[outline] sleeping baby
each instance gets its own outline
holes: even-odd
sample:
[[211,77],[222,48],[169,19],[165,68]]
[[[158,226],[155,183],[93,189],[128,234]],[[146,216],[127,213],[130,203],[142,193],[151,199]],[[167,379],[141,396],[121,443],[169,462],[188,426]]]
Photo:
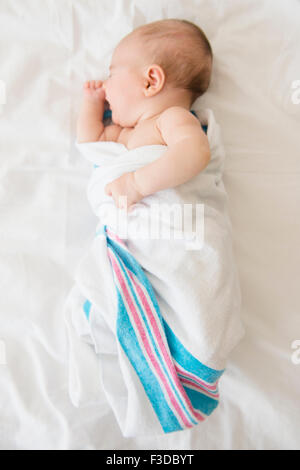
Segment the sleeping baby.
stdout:
[[[207,90],[210,81],[212,65],[212,52],[211,47],[203,31],[196,25],[186,20],[168,19],[144,25],[136,29],[120,42],[113,53],[109,78],[104,81],[89,81],[84,84],[84,95],[77,128],[77,143],[101,141],[111,141],[123,143],[129,150],[149,144],[166,145],[166,150],[159,159],[133,172],[128,172],[106,185],[105,192],[112,197],[119,208],[128,209],[145,197],[161,190],[177,186],[186,182],[204,169],[210,160],[210,151],[207,138],[198,120],[190,111],[192,103]],[[103,122],[104,108],[110,106],[113,124],[104,128]]]
[[[233,253],[230,221],[226,209],[227,196],[222,180],[224,153],[218,125],[211,110],[197,108],[198,120],[190,110],[192,103],[208,89],[212,68],[212,52],[207,38],[199,27],[185,20],[169,19],[147,24],[136,29],[122,40],[113,53],[109,79],[85,82],[83,101],[78,121],[77,147],[84,158],[94,165],[87,187],[87,197],[99,222],[87,252],[78,265],[75,283],[66,305],[66,318],[69,331],[74,328],[83,341],[94,346],[95,356],[88,356],[89,350],[77,354],[77,342],[69,350],[77,356],[70,361],[70,395],[75,405],[96,402],[102,391],[112,409],[124,436],[158,435],[190,428],[205,420],[217,406],[219,401],[218,382],[224,371],[228,355],[244,334],[240,318],[240,291]],[[113,123],[107,126],[103,115],[109,106]],[[166,237],[153,232],[154,222],[160,223]],[[193,230],[186,231],[187,223],[200,235],[195,243]],[[156,207],[164,211],[154,213]],[[136,236],[144,231],[146,236]],[[207,133],[201,129],[206,125]]]

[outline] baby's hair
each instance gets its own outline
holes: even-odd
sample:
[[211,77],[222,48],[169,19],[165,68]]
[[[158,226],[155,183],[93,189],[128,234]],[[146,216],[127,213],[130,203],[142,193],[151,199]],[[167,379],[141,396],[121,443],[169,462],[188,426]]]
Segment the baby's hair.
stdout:
[[145,42],[145,48],[150,54],[151,60],[162,67],[166,76],[166,83],[171,83],[174,87],[185,89],[191,91],[191,104],[206,91],[210,83],[213,55],[211,46],[202,29],[190,21],[178,19],[165,19],[143,25],[135,29],[131,34],[138,34]]

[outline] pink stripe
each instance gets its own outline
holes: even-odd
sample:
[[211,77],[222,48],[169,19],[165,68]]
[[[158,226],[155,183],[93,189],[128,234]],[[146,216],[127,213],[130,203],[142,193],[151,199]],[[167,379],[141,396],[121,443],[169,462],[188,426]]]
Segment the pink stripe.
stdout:
[[212,397],[217,398],[215,397],[219,397],[219,396],[218,392],[212,392],[208,390],[200,385],[195,383],[195,382],[184,377],[181,377],[179,373],[180,379],[181,381],[187,384],[189,384],[200,391],[204,391],[205,392]]
[[108,229],[106,229],[106,232],[109,237],[110,238],[115,241],[119,243],[122,247],[123,248],[125,248],[128,252],[128,249],[126,245],[118,236],[118,235],[115,234]]
[[134,278],[130,270],[127,269],[132,280],[137,289],[139,295],[142,301],[143,305],[146,310],[149,319],[151,324],[160,349],[162,353],[166,363],[169,371],[172,376],[175,383],[180,392],[182,398],[192,414],[200,420],[204,420],[203,416],[196,412],[193,407],[180,381],[173,364],[171,357],[166,349],[158,327],[151,308],[146,298],[142,289],[137,283]]
[[164,385],[169,397],[172,404],[180,416],[186,427],[191,427],[193,426],[187,419],[179,405],[176,400],[171,389],[168,384],[165,377],[161,371],[158,363],[151,350],[149,343],[142,325],[133,303],[131,299],[125,283],[121,272],[118,266],[111,253],[112,249],[109,249],[109,256],[111,260],[114,271],[115,272],[121,286],[132,315],[137,327],[145,348],[150,359],[160,378]]
[[185,377],[190,379],[196,382],[200,385],[201,385],[205,388],[210,390],[211,391],[215,391],[217,390],[218,380],[215,384],[209,385],[208,384],[192,374],[191,374],[181,367],[182,366],[175,365],[176,370],[182,375],[186,376]]
[[182,382],[188,385],[192,385],[195,389],[196,387],[199,392],[202,391],[203,393],[203,391],[208,395],[213,398],[219,398],[219,394],[214,394],[201,387],[200,387],[194,383],[184,378],[181,378],[181,382]]

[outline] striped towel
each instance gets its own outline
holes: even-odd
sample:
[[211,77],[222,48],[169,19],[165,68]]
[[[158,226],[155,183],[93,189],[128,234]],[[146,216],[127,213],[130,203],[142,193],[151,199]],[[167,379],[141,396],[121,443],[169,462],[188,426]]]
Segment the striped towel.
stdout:
[[[204,420],[219,405],[218,381],[225,369],[230,352],[239,343],[245,332],[241,318],[241,296],[232,244],[232,230],[226,206],[227,196],[222,180],[225,155],[220,136],[220,129],[211,110],[196,110],[199,120],[206,129],[211,151],[211,159],[204,171],[184,184],[155,193],[143,199],[129,217],[122,217],[112,198],[105,194],[105,185],[127,172],[135,171],[161,157],[165,150],[164,145],[148,145],[130,149],[118,142],[98,142],[78,144],[78,149],[84,158],[96,167],[92,172],[87,188],[87,198],[98,221],[95,237],[77,266],[74,285],[65,304],[65,316],[70,338],[70,397],[75,406],[105,401],[113,412],[122,433],[126,437],[157,435],[191,428]],[[176,226],[183,237],[178,239],[150,236],[144,237],[155,207],[169,207],[173,212],[174,204],[181,212],[183,225]],[[186,219],[194,227],[204,227],[201,249],[187,249],[185,235],[185,204],[196,209],[199,202],[204,206],[201,213],[193,210]],[[162,209],[155,220],[172,235],[174,228],[174,216],[167,217]],[[81,346],[72,332],[94,347],[95,352]]]
[[[217,407],[219,399],[218,386],[218,381],[224,370],[214,370],[204,365],[187,350],[163,318],[153,289],[143,269],[129,251],[124,242],[115,234],[104,225],[103,234],[106,238],[108,255],[111,265],[118,298],[118,307],[116,327],[116,336],[136,373],[153,408],[162,428],[165,433],[191,428],[204,420]],[[91,306],[90,300],[86,300],[83,306],[84,311],[88,319]]]

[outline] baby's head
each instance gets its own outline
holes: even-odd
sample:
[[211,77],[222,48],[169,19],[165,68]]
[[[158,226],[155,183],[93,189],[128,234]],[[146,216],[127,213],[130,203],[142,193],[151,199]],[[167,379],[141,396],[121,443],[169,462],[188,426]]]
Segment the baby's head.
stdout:
[[186,20],[168,19],[147,24],[138,28],[122,39],[114,51],[110,68],[111,74],[104,84],[107,100],[112,111],[112,121],[124,127],[134,127],[138,122],[159,114],[170,106],[180,105],[189,109],[194,101],[206,91],[210,82],[212,66],[212,52],[211,47],[203,31],[196,25]]

